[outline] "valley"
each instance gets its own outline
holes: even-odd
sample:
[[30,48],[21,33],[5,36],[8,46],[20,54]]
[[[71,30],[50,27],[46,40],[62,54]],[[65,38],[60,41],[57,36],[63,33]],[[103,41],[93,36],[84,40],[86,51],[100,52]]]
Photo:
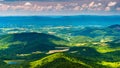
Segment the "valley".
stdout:
[[1,63],[0,64],[0,68],[45,68],[119,68],[120,66],[120,54],[119,56],[120,50],[120,26],[119,24],[115,24],[115,25],[106,26],[102,27],[94,26],[70,26],[72,25],[66,26],[53,26],[35,27],[31,28],[27,27],[21,28],[20,27],[12,28],[8,27],[4,28],[0,28],[1,33],[0,34],[0,59]]

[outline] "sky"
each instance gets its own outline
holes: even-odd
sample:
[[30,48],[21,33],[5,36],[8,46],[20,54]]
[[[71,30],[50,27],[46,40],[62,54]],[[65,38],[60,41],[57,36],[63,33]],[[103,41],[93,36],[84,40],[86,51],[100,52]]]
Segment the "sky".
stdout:
[[120,15],[120,0],[0,0],[0,16],[8,16],[23,15],[39,15],[37,16],[42,15]]

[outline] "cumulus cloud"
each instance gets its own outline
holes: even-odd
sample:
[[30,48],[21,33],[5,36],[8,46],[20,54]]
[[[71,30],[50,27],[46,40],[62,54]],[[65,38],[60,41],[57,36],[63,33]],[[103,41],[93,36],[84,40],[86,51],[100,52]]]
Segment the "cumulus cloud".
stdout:
[[109,1],[108,6],[114,6],[118,3],[116,2],[110,2]]
[[29,2],[27,2],[23,5],[30,6],[33,4]]
[[87,4],[83,4],[82,7],[83,8],[88,8],[88,5]]
[[101,4],[103,3],[98,3],[99,6],[103,5]]
[[57,4],[55,8],[56,10],[60,10],[64,8],[64,6],[60,4]]
[[95,3],[96,2],[91,2],[89,5],[89,7],[93,7]]
[[[25,12],[33,11],[31,12],[50,12],[55,11],[55,12],[59,11],[57,12],[61,11],[59,12],[64,11],[71,11],[69,12],[76,11],[74,12],[78,11],[76,12],[80,11],[80,12],[84,11],[82,12],[87,11],[91,11],[89,12],[94,11],[109,11],[114,10],[119,11],[120,9],[118,5],[117,4],[117,2],[113,1],[115,2],[109,1],[107,5],[106,2],[104,5],[104,3],[100,1],[99,2],[93,1],[85,3],[87,2],[78,3],[76,2],[71,3],[73,2],[68,3],[64,2],[57,2],[55,3],[51,2],[49,3],[45,2],[43,3],[39,2],[41,3],[25,1],[24,2],[12,4],[6,3],[2,3],[1,1],[0,6],[0,10],[3,11],[11,11],[22,12],[26,11]],[[112,6],[116,6],[116,7],[112,7]],[[118,8],[116,8],[117,6]]]
[[0,10],[4,11],[9,10],[7,9],[11,6],[4,4],[0,4]]
[[110,7],[106,7],[105,10],[106,11],[110,11],[112,9]]
[[80,6],[76,6],[72,9],[76,11],[77,11],[81,10]]

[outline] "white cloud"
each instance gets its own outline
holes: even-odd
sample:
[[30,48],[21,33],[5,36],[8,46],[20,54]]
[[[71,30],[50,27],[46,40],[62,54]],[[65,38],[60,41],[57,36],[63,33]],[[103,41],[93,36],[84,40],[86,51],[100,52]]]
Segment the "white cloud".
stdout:
[[56,10],[62,10],[60,9],[64,8],[64,6],[60,4],[57,4],[55,7]]
[[91,2],[89,5],[89,7],[93,7],[95,3],[96,2]]
[[[22,3],[24,2],[17,4],[12,4],[2,3],[1,1],[0,6],[0,10],[3,11],[10,11],[8,10],[18,12],[25,12],[23,11],[27,12],[31,12],[29,11],[34,12],[42,12],[46,11],[44,12],[53,11],[57,11],[55,12],[59,11],[57,12],[62,11],[68,11],[73,10],[70,12],[75,11],[85,11],[83,10],[88,11],[107,11],[114,10],[119,11],[120,9],[116,4],[118,4],[116,2],[112,2],[112,1],[108,3],[106,7],[106,4],[105,4],[101,2],[95,2],[93,1],[89,3],[73,3],[75,2],[71,3],[53,3],[55,4],[51,3],[44,3],[46,4],[38,3],[30,2],[26,2]],[[115,6],[116,5],[116,7],[118,7],[118,8],[115,8],[110,6]]]
[[8,5],[4,4],[0,4],[0,10],[5,11],[9,9],[11,7]]
[[83,4],[82,7],[83,8],[88,8],[88,5],[87,4]]
[[101,4],[103,3],[98,3],[99,6],[103,5]]
[[106,11],[110,11],[112,9],[110,7],[106,7],[105,10]]
[[30,6],[33,4],[29,2],[27,2],[23,5]]
[[43,11],[44,9],[44,7],[42,6],[36,6],[38,7],[33,10],[38,11]]
[[118,3],[116,2],[110,2],[109,1],[108,6],[114,6]]
[[76,6],[72,9],[76,11],[77,11],[81,9],[80,6]]

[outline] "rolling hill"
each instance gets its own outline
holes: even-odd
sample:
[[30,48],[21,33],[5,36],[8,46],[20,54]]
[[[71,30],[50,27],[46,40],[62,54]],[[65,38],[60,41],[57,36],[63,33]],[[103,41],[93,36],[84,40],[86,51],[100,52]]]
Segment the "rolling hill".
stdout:
[[57,54],[53,54],[49,56],[48,56],[36,61],[31,62],[30,64],[30,68],[62,68],[60,67],[65,68],[81,68],[79,67],[84,68],[89,68],[90,66],[85,64],[85,63],[77,60],[77,59],[70,57],[67,56],[63,53],[55,53]]
[[0,45],[1,43],[0,48],[0,53],[3,57],[2,53],[3,54],[8,56],[9,55],[23,54],[35,52],[37,51],[46,52],[55,48],[55,46],[63,46],[61,45],[57,45],[52,42],[53,41],[64,41],[64,40],[59,38],[55,36],[42,33],[18,33],[16,34],[11,34],[5,35],[0,37]]

